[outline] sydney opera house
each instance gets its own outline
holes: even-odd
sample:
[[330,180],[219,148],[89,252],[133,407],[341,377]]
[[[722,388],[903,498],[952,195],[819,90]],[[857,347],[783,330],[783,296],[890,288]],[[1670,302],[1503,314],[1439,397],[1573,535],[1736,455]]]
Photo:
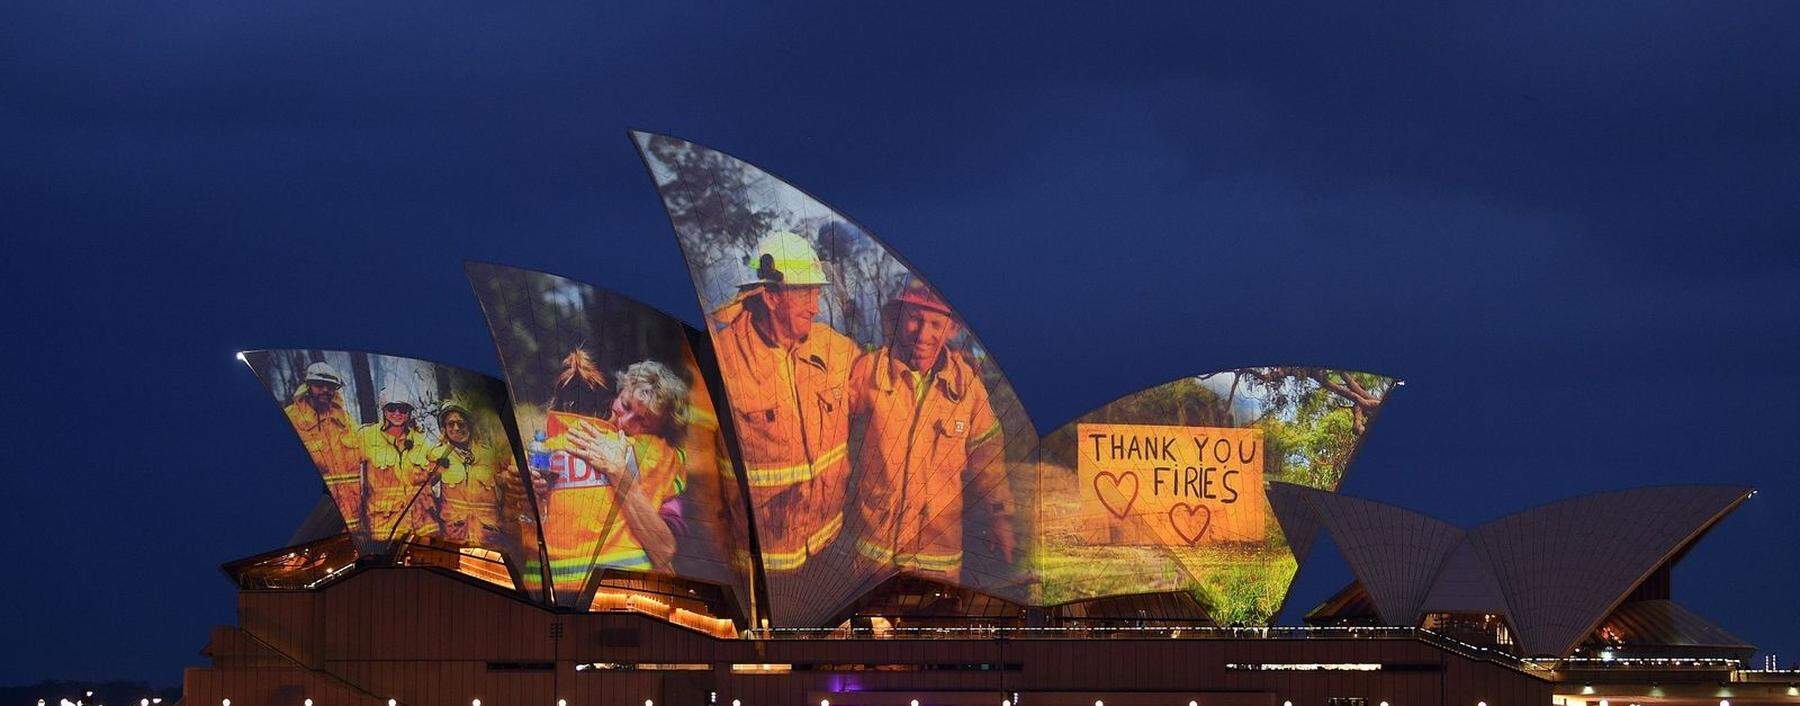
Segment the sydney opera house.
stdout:
[[[1672,568],[1754,490],[1726,485],[1639,488],[1566,499],[1469,528],[1336,491],[1399,380],[1378,374],[1322,367],[1272,366],[1201,372],[1123,396],[1046,433],[1034,424],[997,362],[945,297],[881,241],[819,200],[742,160],[674,137],[632,133],[668,214],[701,305],[698,328],[612,291],[547,273],[472,262],[466,272],[490,329],[503,379],[419,358],[329,349],[253,350],[240,355],[272,396],[322,485],[316,507],[283,546],[223,565],[238,590],[237,624],[213,629],[201,665],[185,672],[184,703],[213,705],[880,706],[1298,706],[1800,704],[1800,673],[1747,668],[1755,648],[1677,601]],[[1328,538],[1356,579],[1307,613],[1304,625],[1274,626],[1302,560]]]

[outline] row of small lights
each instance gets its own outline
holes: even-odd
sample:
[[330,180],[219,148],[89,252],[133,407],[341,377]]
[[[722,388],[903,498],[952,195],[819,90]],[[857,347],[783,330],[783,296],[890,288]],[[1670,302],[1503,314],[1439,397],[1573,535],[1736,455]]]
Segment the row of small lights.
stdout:
[[[147,699],[140,701],[140,706],[149,706],[153,703],[161,703],[161,698],[153,700]],[[1015,701],[1011,699],[1001,701],[1000,706],[1015,706]],[[231,706],[233,701],[229,698],[222,698],[220,706]],[[567,699],[557,699],[556,706],[568,706]],[[386,706],[398,706],[398,700],[389,698]],[[470,706],[481,706],[482,702],[479,698],[471,700]],[[821,699],[818,706],[831,706],[829,699]],[[303,706],[314,706],[313,700],[309,698],[303,700]],[[1598,706],[1610,706],[1610,701],[1601,698]],[[655,706],[654,701],[646,698],[643,706]],[[1105,706],[1104,700],[1095,700],[1092,706]],[[1731,706],[1729,700],[1721,700],[1717,706]],[[741,700],[733,699],[730,706],[742,706]],[[920,706],[920,700],[914,699],[910,701],[909,706]],[[1186,706],[1200,706],[1196,700],[1190,700]],[[1293,706],[1293,701],[1283,701],[1282,706]],[[1488,706],[1487,702],[1480,701],[1474,706]],[[1378,706],[1390,706],[1389,702],[1381,701]],[[39,699],[39,706],[45,706],[44,700]],[[1013,696],[1017,699],[1016,691]]]
[[[1124,632],[1168,633],[1169,637],[1179,639],[1183,632],[1229,635],[1237,638],[1247,634],[1345,633],[1353,635],[1360,633],[1375,633],[1385,635],[1400,633],[1422,633],[1457,645],[1468,650],[1489,654],[1515,662],[1520,661],[1509,653],[1483,646],[1471,644],[1425,628],[1398,626],[1277,626],[1251,627],[1149,627],[1119,626],[1098,628],[1082,627],[1038,627],[1034,628],[982,627],[890,628],[885,632],[908,634],[936,633],[941,634],[973,633],[978,634],[1013,633],[1017,634],[1096,631]],[[809,634],[829,635],[838,632],[833,629],[805,628],[766,628],[746,630],[743,636],[753,640],[758,632],[770,635],[785,633],[796,635]]]
[[[140,700],[140,706],[150,706],[154,703],[159,704],[163,701],[159,698]],[[1000,706],[1014,706],[1019,695],[1015,692],[1012,699],[1002,700]],[[1597,706],[1611,706],[1609,699],[1600,699]],[[220,706],[231,706],[232,702],[230,698],[223,698]],[[555,706],[568,706],[567,699],[558,699]],[[1731,706],[1729,699],[1721,699],[1717,706]],[[481,706],[481,699],[471,699],[470,706]],[[821,699],[818,706],[831,706],[829,699]],[[389,698],[386,706],[398,706],[397,700]],[[308,698],[303,701],[303,706],[314,706],[313,700]],[[730,706],[742,706],[741,700],[733,699]],[[1093,706],[1105,706],[1104,700],[1095,700]],[[646,699],[643,706],[655,706],[653,700]],[[910,701],[909,706],[921,706],[916,698]],[[1198,701],[1190,700],[1186,706],[1199,706]],[[1293,706],[1293,701],[1283,701],[1281,706]],[[1475,706],[1488,706],[1487,701],[1478,701]],[[1389,702],[1381,701],[1378,706],[1390,706]],[[38,706],[45,706],[45,700],[39,699]],[[91,697],[92,691],[86,694]],[[1639,706],[1634,703],[1629,706]],[[69,703],[64,699],[63,704]]]
[[[162,698],[148,699],[140,699],[140,706],[149,706],[162,703]],[[232,702],[230,698],[222,698],[220,706],[231,706]],[[567,699],[558,699],[555,706],[568,706]],[[1610,706],[1610,700],[1600,699],[1597,706]],[[386,706],[398,706],[398,700],[389,698]],[[1014,700],[1002,700],[1001,706],[1014,706]],[[481,706],[481,699],[472,699],[469,706]],[[831,706],[829,699],[821,699],[818,706]],[[1731,706],[1729,699],[1722,699],[1717,706]],[[303,700],[303,706],[314,706],[313,700],[309,698]],[[730,706],[742,706],[741,700],[733,699]],[[654,700],[646,699],[643,706],[654,706]],[[910,701],[909,706],[921,706],[916,698]],[[1093,706],[1105,706],[1104,700],[1096,700]],[[1198,701],[1190,700],[1186,706],[1199,706]],[[46,706],[45,699],[38,699],[38,706]],[[1293,706],[1293,701],[1283,701],[1282,706]],[[1479,701],[1475,706],[1488,706],[1487,702]],[[1381,701],[1378,706],[1390,706],[1389,702]],[[71,704],[65,699],[61,702],[66,705]],[[93,692],[87,692],[87,696],[91,697]],[[1015,692],[1014,699],[1018,698]],[[1638,706],[1636,703],[1629,706]],[[74,703],[80,705],[79,701]]]
[[[1286,634],[1339,632],[1346,633],[1385,633],[1392,634],[1423,629],[1403,626],[1255,626],[1233,627],[1203,626],[1104,626],[1082,627],[1051,626],[1022,628],[1009,626],[979,627],[906,627],[884,628],[881,632],[909,634],[920,633],[997,633],[1115,632],[1177,633],[1190,632],[1240,636],[1245,634],[1264,633]],[[843,631],[838,628],[764,628],[747,629],[744,635],[769,634],[812,634],[831,635]]]
[[[1685,664],[1711,666],[1741,666],[1741,660],[1725,658],[1680,657],[1674,658],[1644,657],[1615,657],[1609,652],[1602,652],[1600,657],[1568,657],[1559,661],[1567,663],[1587,663],[1602,662],[1624,664]],[[1555,662],[1559,660],[1551,659],[1534,659],[1533,662]]]
[[[154,698],[144,698],[140,700],[140,706],[151,706],[151,704],[161,704],[164,700],[159,697]],[[66,699],[60,699],[61,706],[85,706],[82,700],[71,702]],[[44,699],[37,699],[37,706],[47,706],[47,701]],[[93,698],[93,691],[86,691],[83,695],[87,698]],[[103,706],[98,703],[93,706]]]

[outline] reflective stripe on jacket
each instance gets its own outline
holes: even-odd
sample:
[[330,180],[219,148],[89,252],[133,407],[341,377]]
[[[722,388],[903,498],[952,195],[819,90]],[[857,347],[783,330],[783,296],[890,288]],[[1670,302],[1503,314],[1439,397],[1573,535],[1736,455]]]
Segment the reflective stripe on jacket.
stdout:
[[[558,595],[574,596],[583,588],[592,572],[600,567],[647,571],[655,567],[630,528],[617,500],[614,485],[599,482],[599,471],[587,469],[581,482],[559,477],[546,492],[541,523],[553,584]],[[657,509],[681,491],[685,484],[687,469],[680,453],[659,436],[644,434],[631,437],[632,449],[639,467],[638,488]],[[592,418],[582,418],[605,430],[615,429],[610,423]],[[535,571],[536,561],[531,559],[526,570]],[[579,459],[569,459],[571,466]]]
[[430,478],[427,442],[421,432],[411,426],[400,436],[389,435],[381,421],[360,426],[344,443],[360,450],[364,463],[364,475],[367,492],[365,507],[371,539],[378,542],[391,538],[398,541],[407,537],[437,534],[434,501],[429,489],[419,490]]
[[831,543],[841,529],[849,472],[847,452],[848,426],[847,382],[856,347],[849,338],[823,324],[814,324],[807,338],[790,351],[771,347],[754,331],[749,313],[740,313],[713,336],[731,407],[758,528],[765,569],[780,571],[796,569]]
[[352,434],[353,426],[343,405],[341,394],[332,393],[331,403],[325,412],[319,413],[306,398],[306,386],[302,384],[283,411],[308,452],[341,514],[349,531],[354,534],[361,530],[363,496],[360,449],[345,441]]
[[975,488],[997,507],[996,531],[1009,531],[1010,490],[1006,482],[1001,427],[991,409],[989,396],[974,367],[958,352],[947,348],[935,369],[922,373],[911,369],[886,347],[861,355],[852,370],[853,414],[867,424],[855,459],[861,473],[856,502],[862,535],[857,540],[859,552],[867,557],[903,568],[957,575],[963,554],[963,513],[966,488]]
[[442,469],[439,514],[449,539],[497,550],[508,550],[518,541],[506,528],[516,526],[506,521],[503,514],[506,507],[517,503],[511,497],[522,490],[508,445],[494,446],[474,441],[466,450],[460,450],[447,441],[432,448],[429,454],[432,463]]

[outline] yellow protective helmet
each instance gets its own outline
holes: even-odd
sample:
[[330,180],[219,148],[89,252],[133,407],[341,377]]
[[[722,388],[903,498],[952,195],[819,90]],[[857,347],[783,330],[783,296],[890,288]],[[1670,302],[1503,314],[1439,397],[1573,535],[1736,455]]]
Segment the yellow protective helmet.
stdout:
[[468,407],[456,400],[445,401],[442,406],[437,409],[434,414],[441,427],[447,415],[452,412],[456,412],[462,414],[465,421],[472,426],[475,422],[474,415]]
[[739,286],[746,287],[765,285],[823,285],[827,283],[823,265],[811,243],[801,236],[790,231],[775,231],[761,238],[745,261],[750,270],[752,280]]

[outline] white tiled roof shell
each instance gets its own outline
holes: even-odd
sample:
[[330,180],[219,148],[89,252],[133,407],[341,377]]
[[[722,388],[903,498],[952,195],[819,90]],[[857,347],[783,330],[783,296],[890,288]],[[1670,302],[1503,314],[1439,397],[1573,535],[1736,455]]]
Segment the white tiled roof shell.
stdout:
[[1469,532],[1469,542],[1494,572],[1496,583],[1508,607],[1524,654],[1565,656],[1650,574],[1742,501],[1752,490],[1737,486],[1662,486],[1593,494],[1540,506],[1479,526]]
[[1360,498],[1286,484],[1271,484],[1271,495],[1303,502],[1312,508],[1360,582],[1364,585],[1384,622],[1392,624],[1412,624],[1444,558],[1464,538],[1462,529],[1410,510]]
[[1445,611],[1505,614],[1525,655],[1566,656],[1644,580],[1751,494],[1751,489],[1738,486],[1662,486],[1592,494],[1532,508],[1465,531],[1416,512],[1368,500],[1278,483],[1271,484],[1270,497],[1284,523],[1304,524],[1290,517],[1309,511],[1329,533],[1386,623],[1416,625],[1424,612]]

